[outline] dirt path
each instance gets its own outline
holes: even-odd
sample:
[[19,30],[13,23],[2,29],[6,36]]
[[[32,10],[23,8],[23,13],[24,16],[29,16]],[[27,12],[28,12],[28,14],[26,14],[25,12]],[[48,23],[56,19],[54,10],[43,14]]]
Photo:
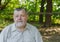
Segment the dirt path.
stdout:
[[60,42],[60,36],[43,36],[43,41],[46,42]]

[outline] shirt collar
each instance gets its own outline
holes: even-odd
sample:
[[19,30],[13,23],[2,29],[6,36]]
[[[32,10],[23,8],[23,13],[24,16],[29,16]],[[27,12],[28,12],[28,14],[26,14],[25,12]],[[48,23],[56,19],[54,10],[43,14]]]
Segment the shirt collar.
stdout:
[[12,30],[11,31],[13,32],[17,30],[16,26],[15,28],[15,23],[13,23],[12,26]]
[[[12,32],[16,31],[17,29],[15,25],[15,23],[13,23],[12,28]],[[28,30],[28,24],[27,22],[25,29],[26,30]]]

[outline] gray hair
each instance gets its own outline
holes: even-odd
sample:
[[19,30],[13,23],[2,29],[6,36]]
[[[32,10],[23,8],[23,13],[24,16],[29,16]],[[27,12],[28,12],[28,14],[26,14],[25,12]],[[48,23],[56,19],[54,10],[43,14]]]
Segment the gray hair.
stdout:
[[21,11],[21,10],[25,11],[26,14],[28,14],[28,13],[25,8],[17,8],[13,10],[16,11]]

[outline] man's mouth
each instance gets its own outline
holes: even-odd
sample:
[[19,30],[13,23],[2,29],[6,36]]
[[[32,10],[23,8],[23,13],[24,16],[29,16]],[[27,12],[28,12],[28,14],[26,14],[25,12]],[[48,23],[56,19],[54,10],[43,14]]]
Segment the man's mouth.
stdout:
[[23,21],[19,21],[17,22],[21,22]]
[[19,21],[16,23],[22,23],[24,21]]

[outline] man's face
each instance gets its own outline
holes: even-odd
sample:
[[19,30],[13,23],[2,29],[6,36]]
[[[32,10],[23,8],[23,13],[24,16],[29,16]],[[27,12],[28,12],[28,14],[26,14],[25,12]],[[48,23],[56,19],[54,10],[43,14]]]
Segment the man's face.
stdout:
[[14,23],[15,22],[17,27],[20,27],[25,25],[27,21],[28,16],[27,15],[25,11],[23,10],[17,11],[17,9],[14,13],[14,17],[13,15],[14,19]]

